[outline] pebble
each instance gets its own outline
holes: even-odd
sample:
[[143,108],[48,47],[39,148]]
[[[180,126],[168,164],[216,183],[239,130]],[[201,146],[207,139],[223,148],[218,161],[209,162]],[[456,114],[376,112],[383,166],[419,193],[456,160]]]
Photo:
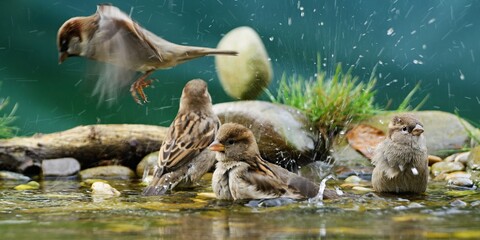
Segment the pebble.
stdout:
[[343,181],[346,183],[358,183],[362,181],[363,180],[359,177],[355,175],[352,175],[348,177]]
[[460,162],[464,164],[466,164],[468,161],[468,157],[469,159],[470,152],[465,152],[457,154],[455,158],[454,159],[455,162]]
[[467,203],[461,200],[457,199],[453,201],[450,204],[451,206],[456,207],[463,207],[467,206]]
[[457,178],[452,178],[447,181],[447,185],[451,185],[455,186],[464,187],[470,188],[473,187],[473,181],[471,179],[462,177],[455,177]]
[[[155,152],[153,152],[145,156],[138,164],[136,168],[136,172],[137,176],[141,176],[145,177],[148,175],[153,175],[153,171],[158,162],[158,156],[159,152],[157,151]],[[149,172],[145,172],[146,169]]]

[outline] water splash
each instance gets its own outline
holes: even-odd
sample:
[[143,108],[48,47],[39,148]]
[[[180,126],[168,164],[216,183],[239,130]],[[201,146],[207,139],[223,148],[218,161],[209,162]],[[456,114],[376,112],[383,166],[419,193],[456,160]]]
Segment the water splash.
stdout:
[[313,198],[309,199],[309,203],[313,203],[317,205],[318,206],[322,206],[323,204],[323,202],[324,192],[326,188],[326,183],[329,179],[333,179],[333,175],[328,175],[320,182],[319,191],[317,195]]

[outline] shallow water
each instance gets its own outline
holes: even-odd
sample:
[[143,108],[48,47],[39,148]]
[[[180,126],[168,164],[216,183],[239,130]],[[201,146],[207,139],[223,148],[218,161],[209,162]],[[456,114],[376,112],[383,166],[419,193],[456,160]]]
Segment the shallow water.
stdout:
[[[89,188],[79,181],[73,180],[54,180],[42,181],[40,190],[18,191],[12,189],[19,182],[0,182],[0,235],[2,239],[82,239],[91,238],[108,239],[131,238],[139,239],[156,238],[218,239],[233,238],[291,239],[296,238],[337,239],[408,239],[425,238],[438,239],[467,238],[476,239],[480,238],[478,223],[480,219],[480,196],[478,191],[459,191],[445,188],[444,182],[430,183],[427,193],[423,196],[385,196],[379,197],[370,193],[361,193],[352,198],[333,200],[324,200],[322,204],[315,204],[305,201],[274,207],[245,206],[247,202],[236,202],[220,201],[213,198],[207,175],[199,187],[186,191],[179,191],[167,196],[159,197],[145,197],[140,195],[143,187],[136,181],[110,180],[110,184],[123,194],[119,197],[107,198],[93,197]],[[341,181],[329,181],[329,188],[340,185]]]

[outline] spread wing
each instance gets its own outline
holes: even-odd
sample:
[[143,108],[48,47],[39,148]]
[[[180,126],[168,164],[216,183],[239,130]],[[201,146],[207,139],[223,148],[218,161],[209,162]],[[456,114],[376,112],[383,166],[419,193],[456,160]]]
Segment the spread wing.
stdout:
[[183,114],[179,114],[170,127],[166,138],[160,149],[159,156],[159,165],[163,168],[164,172],[169,172],[175,170],[184,165],[187,164],[213,141],[220,124],[218,118],[196,113],[195,111]]
[[107,99],[115,98],[119,89],[121,89],[132,83],[138,71],[146,71],[152,69],[143,69],[148,62],[161,58],[157,50],[143,33],[142,28],[127,15],[116,7],[109,5],[99,5],[96,14],[98,17],[98,28],[91,37],[87,50],[86,56],[97,61],[102,62],[95,71],[99,76],[93,95],[99,95],[101,101]]

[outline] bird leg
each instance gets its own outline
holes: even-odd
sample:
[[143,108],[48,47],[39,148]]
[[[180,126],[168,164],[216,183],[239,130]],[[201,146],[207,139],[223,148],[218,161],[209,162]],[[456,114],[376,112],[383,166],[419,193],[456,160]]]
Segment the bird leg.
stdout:
[[[152,81],[151,79],[145,80],[153,73],[152,69],[151,71],[148,71],[139,78],[131,85],[130,90],[131,93],[133,98],[138,104],[142,105],[142,102],[144,103],[148,102],[147,96],[145,94],[143,90],[143,88],[147,87],[151,85]],[[142,100],[143,101],[141,102],[138,96],[139,95]]]

